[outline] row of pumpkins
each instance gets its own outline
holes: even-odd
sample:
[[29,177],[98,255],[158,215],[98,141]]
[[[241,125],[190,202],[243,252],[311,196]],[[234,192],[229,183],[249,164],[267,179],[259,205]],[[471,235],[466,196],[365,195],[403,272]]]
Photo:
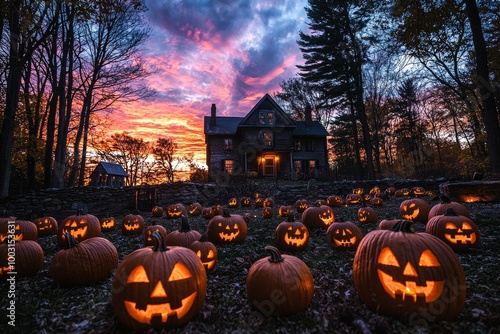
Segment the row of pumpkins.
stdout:
[[[332,206],[319,203],[315,206],[305,207],[300,199],[295,205],[296,211],[302,212],[301,221],[295,221],[292,208],[279,207],[280,216],[287,214],[287,219],[276,226],[275,239],[277,247],[265,246],[270,256],[255,262],[249,270],[246,283],[248,300],[255,308],[272,301],[274,313],[287,315],[306,310],[313,297],[313,277],[307,265],[297,257],[280,253],[278,249],[285,250],[303,249],[307,244],[310,229],[326,229],[327,241],[332,249],[356,249],[353,267],[354,284],[362,300],[374,311],[404,319],[423,318],[428,321],[452,320],[461,310],[465,302],[465,277],[455,252],[478,246],[479,232],[468,211],[463,205],[445,199],[432,207],[424,199],[412,198],[401,202],[400,211],[403,219],[383,220],[377,229],[363,236],[359,227],[353,222],[335,222]],[[181,211],[181,229],[168,233],[162,225],[144,226],[144,218],[137,213],[126,215],[121,222],[123,234],[142,233],[145,247],[134,251],[125,257],[116,270],[112,286],[112,303],[117,317],[126,325],[136,330],[179,327],[191,320],[201,310],[206,294],[206,275],[216,267],[217,251],[214,243],[243,242],[247,234],[246,217],[223,210],[210,218],[205,235],[190,229],[186,214],[195,215],[190,204],[187,212],[178,202],[176,209]],[[100,220],[94,215],[80,213],[66,218],[59,226],[55,220],[50,223],[56,227],[58,244],[61,248],[50,261],[49,274],[62,286],[86,285],[108,278],[118,265],[118,254],[113,244],[100,233],[111,220],[109,216]],[[18,277],[35,273],[43,267],[43,251],[36,241],[37,236],[47,233],[39,221],[29,222],[0,217],[0,242],[0,278],[7,278],[10,271],[16,270]],[[15,268],[9,266],[9,235],[15,235]],[[415,222],[426,222],[426,233],[415,233],[411,226]],[[359,210],[374,208],[362,206],[358,211],[358,221],[363,224]],[[268,202],[263,208],[270,207],[275,203]],[[204,210],[196,203],[199,214]]]

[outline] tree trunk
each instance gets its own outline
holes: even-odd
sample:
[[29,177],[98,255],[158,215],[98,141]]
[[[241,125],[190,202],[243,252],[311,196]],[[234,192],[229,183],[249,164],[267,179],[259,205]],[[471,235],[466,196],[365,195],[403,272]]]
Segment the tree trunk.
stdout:
[[479,88],[483,105],[481,110],[487,137],[488,152],[490,163],[490,168],[492,172],[500,172],[500,128],[498,118],[498,113],[495,100],[494,89],[489,80],[489,70],[486,44],[484,39],[481,22],[476,2],[475,0],[466,0],[465,2],[469,21],[471,28],[476,56],[476,66]]

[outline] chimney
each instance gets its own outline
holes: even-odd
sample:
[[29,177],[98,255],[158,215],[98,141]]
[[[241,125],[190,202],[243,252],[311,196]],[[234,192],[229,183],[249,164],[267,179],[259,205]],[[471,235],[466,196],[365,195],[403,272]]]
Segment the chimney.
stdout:
[[216,124],[216,106],[214,102],[211,107],[211,113],[210,126],[215,126]]
[[308,103],[305,108],[304,114],[306,126],[307,125],[309,128],[312,124],[312,108]]

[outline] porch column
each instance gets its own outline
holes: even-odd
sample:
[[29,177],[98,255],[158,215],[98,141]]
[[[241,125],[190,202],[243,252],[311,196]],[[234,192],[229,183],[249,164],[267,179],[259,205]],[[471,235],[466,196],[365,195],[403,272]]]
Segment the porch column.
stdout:
[[294,166],[293,159],[293,151],[290,151],[290,180],[294,180],[295,178]]

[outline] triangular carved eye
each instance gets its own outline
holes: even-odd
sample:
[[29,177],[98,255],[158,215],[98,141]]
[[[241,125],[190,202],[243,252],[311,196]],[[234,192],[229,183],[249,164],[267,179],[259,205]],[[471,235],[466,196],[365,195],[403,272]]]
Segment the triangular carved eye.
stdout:
[[398,267],[400,267],[398,260],[389,247],[386,247],[381,250],[378,260],[378,263],[381,264],[393,266]]
[[207,258],[210,259],[215,257],[215,254],[213,250],[211,248],[208,253]]
[[467,222],[463,222],[462,225],[462,230],[472,230],[472,226],[468,223]]
[[173,281],[180,280],[193,277],[192,276],[192,275],[188,268],[183,264],[179,262],[177,262],[174,266],[170,275],[168,279],[169,282]]
[[201,252],[199,249],[196,253],[199,258],[201,258]]
[[432,251],[428,250],[424,250],[421,255],[419,261],[419,266],[428,267],[440,267],[441,265],[439,261],[433,253]]
[[145,268],[141,265],[136,266],[129,275],[127,279],[127,283],[148,283],[150,282],[147,274]]
[[448,222],[445,224],[445,228],[448,229],[455,229],[456,231],[457,227],[454,223]]

